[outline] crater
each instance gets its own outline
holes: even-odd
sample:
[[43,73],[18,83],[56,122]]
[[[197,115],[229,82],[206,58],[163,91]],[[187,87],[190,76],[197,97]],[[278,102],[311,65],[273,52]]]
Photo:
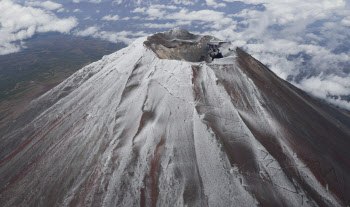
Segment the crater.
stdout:
[[188,31],[181,28],[176,28],[166,32],[162,33],[158,33],[148,37],[144,44],[144,45],[150,49],[161,59],[179,60],[183,61],[194,62],[202,62],[204,61],[209,63],[216,59],[226,57],[232,55],[230,53],[235,51],[230,49],[231,44],[227,42],[222,41],[214,37],[206,35],[196,35],[188,32]]

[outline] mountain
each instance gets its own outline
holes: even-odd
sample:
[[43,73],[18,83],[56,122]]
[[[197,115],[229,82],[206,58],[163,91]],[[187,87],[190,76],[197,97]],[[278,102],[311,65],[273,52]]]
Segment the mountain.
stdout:
[[278,77],[261,63],[239,48],[210,36],[195,35],[179,28],[136,40],[133,44],[83,68],[63,82],[31,103],[30,107],[22,116],[0,133],[0,206],[347,206],[350,202],[350,118],[337,110],[320,102]]

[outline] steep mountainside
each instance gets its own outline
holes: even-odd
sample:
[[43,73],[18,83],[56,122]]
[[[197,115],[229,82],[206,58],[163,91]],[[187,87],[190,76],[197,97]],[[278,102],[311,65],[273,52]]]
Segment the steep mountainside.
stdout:
[[350,120],[334,109],[317,102],[303,92],[279,78],[263,65],[240,49],[213,37],[193,35],[181,29],[174,30],[139,39],[130,46],[85,67],[48,92],[32,102],[30,109],[6,130],[0,131],[0,206],[346,206],[350,204]]

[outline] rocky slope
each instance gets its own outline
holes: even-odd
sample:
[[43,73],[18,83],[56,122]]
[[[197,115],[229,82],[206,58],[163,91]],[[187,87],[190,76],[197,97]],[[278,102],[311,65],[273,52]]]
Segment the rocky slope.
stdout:
[[263,65],[240,49],[212,37],[193,35],[181,29],[175,29],[167,32],[136,40],[132,45],[83,68],[65,81],[33,102],[30,109],[5,131],[0,131],[0,206],[348,206],[350,201],[350,123],[349,119],[336,110],[319,103],[303,92],[279,78]]

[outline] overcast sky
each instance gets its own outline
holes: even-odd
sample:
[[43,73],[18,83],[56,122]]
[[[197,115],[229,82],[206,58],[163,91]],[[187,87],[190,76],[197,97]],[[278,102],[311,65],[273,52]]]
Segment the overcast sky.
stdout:
[[0,0],[0,55],[17,52],[25,48],[25,41],[39,33],[56,32],[78,36],[89,36],[115,42],[122,42],[129,44],[136,38],[160,31],[164,31],[176,27],[182,27],[194,33],[210,34],[231,42],[245,50],[270,68],[279,76],[315,96],[339,106],[350,110],[350,104],[346,99],[350,100],[350,12],[349,3],[344,0],[244,0],[240,1],[230,0],[104,0],[59,0],[52,1]]

